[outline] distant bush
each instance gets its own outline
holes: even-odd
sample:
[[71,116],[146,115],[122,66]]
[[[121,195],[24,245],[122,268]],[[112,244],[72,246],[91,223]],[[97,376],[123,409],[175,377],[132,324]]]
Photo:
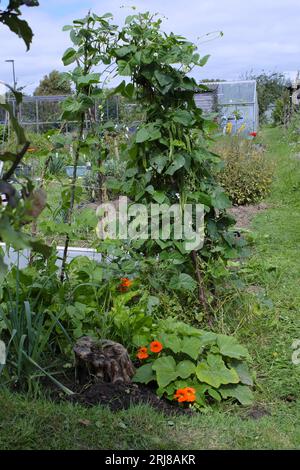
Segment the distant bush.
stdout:
[[298,146],[300,143],[300,112],[298,111],[294,112],[289,124],[288,128],[286,130],[286,137],[287,141],[290,145],[293,144]]
[[8,130],[7,126],[5,126],[2,124],[0,124],[0,144],[6,141],[7,141],[8,135]]
[[224,168],[218,175],[219,182],[229,196],[233,204],[238,205],[242,205],[254,203],[259,201],[266,197],[269,192],[272,181],[273,171],[272,165],[265,155],[262,147],[251,140],[243,139],[239,137],[232,137],[228,139],[223,139],[217,144],[216,151],[224,161]]
[[274,104],[277,100],[281,100],[286,90],[286,80],[284,75],[280,73],[274,72],[265,72],[263,71],[259,74],[255,74],[252,72],[246,74],[245,79],[252,80],[256,80],[257,89],[257,93],[259,113],[259,122],[266,122],[266,112],[270,105]]

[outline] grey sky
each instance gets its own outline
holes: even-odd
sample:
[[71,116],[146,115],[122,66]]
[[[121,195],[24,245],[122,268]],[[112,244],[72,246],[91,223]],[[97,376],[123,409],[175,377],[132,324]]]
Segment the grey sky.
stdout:
[[[137,0],[126,4],[137,6],[140,11],[150,10],[166,16],[163,29],[183,35],[197,43],[197,37],[201,37],[199,48],[201,55],[212,54],[208,64],[196,74],[196,78],[215,78],[236,79],[250,70],[284,71],[300,69],[300,0],[250,0],[246,1],[236,0],[192,0],[188,1],[180,0]],[[31,92],[37,85],[41,77],[55,68],[63,71],[61,56],[69,44],[68,34],[61,31],[63,25],[68,23],[73,19],[83,16],[89,8],[101,15],[108,11],[113,13],[118,24],[131,11],[127,8],[119,9],[122,4],[121,0],[40,0],[40,8],[23,9],[24,15],[30,23],[35,33],[34,42],[30,52],[26,53],[23,43],[5,28],[0,26],[0,80],[12,82],[11,65],[5,63],[4,59],[15,59],[19,85],[27,85],[26,92]],[[204,43],[206,33],[222,30],[225,36]]]

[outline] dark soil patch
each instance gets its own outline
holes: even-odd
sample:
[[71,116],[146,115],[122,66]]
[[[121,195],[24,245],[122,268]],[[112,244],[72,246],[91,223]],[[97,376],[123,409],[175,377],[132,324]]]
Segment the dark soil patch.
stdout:
[[179,407],[177,403],[170,402],[164,399],[160,399],[151,388],[143,385],[132,384],[97,382],[99,383],[92,384],[80,393],[73,395],[68,398],[69,401],[89,406],[98,405],[104,405],[109,407],[111,411],[127,410],[131,405],[147,404],[159,411],[168,415],[175,414],[190,414],[193,412],[189,409]]
[[251,224],[251,222],[254,216],[259,212],[265,210],[269,207],[267,204],[262,202],[262,203],[257,204],[253,205],[239,206],[235,206],[228,210],[228,211],[236,220],[236,228],[247,229]]
[[248,412],[246,416],[248,417],[246,418],[259,419],[265,416],[270,416],[270,412],[264,407],[259,405],[254,405]]
[[164,398],[160,398],[156,395],[154,387],[139,384],[129,383],[131,384],[102,382],[90,383],[81,386],[75,382],[75,374],[72,368],[60,376],[56,376],[57,380],[74,393],[74,395],[68,396],[49,379],[47,378],[42,379],[42,383],[51,399],[55,401],[67,401],[87,406],[93,406],[98,405],[107,406],[112,411],[127,410],[131,405],[147,404],[153,407],[154,409],[167,415],[181,414],[193,414],[194,412],[189,408],[179,406],[177,402],[172,402]]
[[280,399],[286,402],[288,402],[292,403],[297,401],[297,397],[294,395],[291,394],[287,395],[280,397]]

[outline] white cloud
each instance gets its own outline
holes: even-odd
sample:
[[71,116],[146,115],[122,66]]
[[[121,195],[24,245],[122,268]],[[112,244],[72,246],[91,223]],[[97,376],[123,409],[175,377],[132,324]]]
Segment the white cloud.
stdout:
[[[300,68],[300,34],[299,26],[300,4],[299,0],[253,0],[249,2],[234,0],[227,2],[223,0],[191,0],[187,2],[178,0],[138,0],[132,2],[142,11],[156,11],[167,17],[164,23],[164,28],[186,36],[193,41],[211,31],[222,30],[225,36],[209,42],[200,42],[199,49],[203,55],[209,53],[211,57],[206,67],[197,73],[197,78],[237,78],[248,70],[292,70]],[[41,0],[39,9],[23,9],[24,17],[28,19],[35,33],[34,42],[30,52],[26,54],[23,42],[1,26],[0,31],[0,80],[12,82],[10,65],[3,62],[6,58],[15,59],[19,85],[29,85],[27,91],[32,91],[44,74],[55,68],[62,70],[61,56],[69,44],[68,34],[61,31],[63,25],[68,23],[73,19],[83,16],[90,8],[100,14],[111,10],[118,24],[131,11],[127,8],[120,10],[121,0],[89,0],[84,2],[77,0],[52,0],[48,2]]]

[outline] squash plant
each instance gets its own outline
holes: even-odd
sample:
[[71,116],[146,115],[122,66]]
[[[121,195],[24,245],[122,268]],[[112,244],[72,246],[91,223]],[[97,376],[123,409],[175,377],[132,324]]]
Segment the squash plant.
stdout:
[[220,256],[227,257],[234,253],[235,239],[227,229],[234,221],[226,212],[226,208],[230,207],[230,201],[213,176],[214,168],[220,164],[219,157],[208,150],[207,141],[217,125],[202,114],[202,110],[196,107],[193,94],[203,87],[188,75],[196,67],[204,67],[209,56],[200,57],[195,45],[180,36],[171,33],[167,34],[161,31],[161,20],[148,12],[127,17],[124,28],[120,31],[118,46],[114,50],[119,75],[126,77],[130,82],[122,81],[114,91],[134,100],[141,105],[145,118],[139,126],[126,151],[127,168],[123,183],[112,178],[108,182],[111,187],[128,196],[132,201],[141,203],[150,207],[151,203],[167,204],[169,208],[173,204],[203,204],[205,208],[205,244],[201,250],[187,250],[183,241],[172,240],[139,240],[138,250],[149,259],[153,257],[160,262],[164,260],[175,267],[177,271],[170,279],[170,283],[177,289],[198,290],[198,298],[204,311],[208,312],[208,305],[203,278],[206,260]]
[[197,329],[184,323],[169,318],[158,322],[151,332],[137,335],[133,338],[134,343],[140,348],[137,356],[144,364],[138,368],[133,381],[143,383],[156,382],[158,386],[157,391],[158,396],[165,396],[171,400],[177,399],[176,392],[191,387],[195,392],[194,399],[189,401],[195,402],[197,406],[203,407],[207,405],[208,401],[215,401],[219,402],[223,399],[232,398],[237,400],[244,405],[252,404],[253,398],[251,387],[253,384],[253,377],[248,368],[249,353],[245,347],[239,344],[237,340],[233,337]]

